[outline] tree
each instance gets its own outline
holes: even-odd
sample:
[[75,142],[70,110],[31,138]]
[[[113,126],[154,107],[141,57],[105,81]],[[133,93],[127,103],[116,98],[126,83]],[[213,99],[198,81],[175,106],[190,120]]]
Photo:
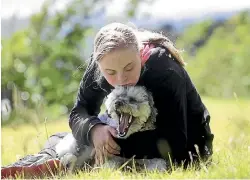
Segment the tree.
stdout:
[[[207,29],[214,27],[212,34],[210,35],[202,45],[196,48],[196,53],[194,54],[188,51],[185,55],[185,59],[188,63],[187,69],[201,94],[209,96],[231,98],[236,94],[241,97],[250,97],[250,72],[249,74],[250,64],[249,59],[250,55],[249,51],[250,43],[249,28],[250,30],[250,13],[246,11],[235,16],[215,27],[212,25],[215,23],[201,23],[193,26],[185,32],[181,38],[177,42],[178,46],[187,47],[193,43],[198,41],[206,36]],[[196,33],[188,33],[190,32],[198,32]],[[198,31],[194,29],[200,29]],[[192,39],[189,41],[186,39]]]
[[[94,31],[96,30],[90,22],[91,17],[101,13],[102,14],[108,1],[95,0],[86,2],[78,0],[74,0],[69,2],[66,9],[62,11],[56,12],[54,8],[57,1],[46,1],[43,6],[40,12],[32,16],[29,27],[22,31],[17,32],[8,39],[2,41],[3,46],[2,53],[2,88],[10,91],[12,95],[9,99],[13,98],[13,88],[19,93],[13,100],[24,103],[26,108],[36,109],[42,103],[49,109],[53,109],[53,111],[60,111],[57,109],[63,109],[63,113],[67,113],[74,103],[79,83],[86,66],[86,59],[90,54],[85,48],[93,46],[89,42],[88,38],[93,35]],[[135,11],[140,1],[132,1],[128,14],[133,15],[129,12]]]

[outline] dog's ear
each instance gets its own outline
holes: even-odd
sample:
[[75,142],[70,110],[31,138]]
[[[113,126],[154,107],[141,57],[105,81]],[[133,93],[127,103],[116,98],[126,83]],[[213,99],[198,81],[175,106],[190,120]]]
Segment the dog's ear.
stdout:
[[157,110],[154,105],[154,102],[152,94],[150,91],[147,91],[149,103],[149,105],[151,109],[151,111],[150,118],[153,123],[156,122]]

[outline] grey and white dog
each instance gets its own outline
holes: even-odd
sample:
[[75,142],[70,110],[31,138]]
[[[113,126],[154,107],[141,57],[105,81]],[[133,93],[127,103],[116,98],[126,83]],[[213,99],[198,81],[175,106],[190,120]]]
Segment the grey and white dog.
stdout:
[[[126,139],[132,134],[136,132],[156,129],[154,124],[156,119],[157,111],[154,105],[153,97],[144,87],[140,86],[117,86],[107,97],[105,101],[106,111],[106,116],[104,115],[99,116],[101,121],[106,124],[111,126],[117,129],[118,133],[118,138]],[[71,133],[70,133],[62,139],[56,146],[56,151],[61,162],[65,165],[70,165],[71,170],[82,167],[86,163],[90,162],[94,158],[90,155],[94,147],[86,146],[82,148],[78,148],[76,141]],[[148,170],[165,170],[167,165],[165,160],[157,158],[153,159],[139,159],[133,160],[139,165],[144,167]],[[118,156],[113,156],[115,157],[108,158],[104,165],[106,167],[118,168],[125,162],[128,160]]]

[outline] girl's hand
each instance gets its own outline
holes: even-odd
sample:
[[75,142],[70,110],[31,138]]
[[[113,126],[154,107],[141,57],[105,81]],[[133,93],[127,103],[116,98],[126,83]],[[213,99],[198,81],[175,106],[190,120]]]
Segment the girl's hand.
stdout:
[[113,138],[117,136],[117,132],[114,128],[107,125],[97,124],[90,130],[92,140],[95,150],[95,164],[100,165],[104,163],[106,158],[111,156],[116,155],[120,153],[120,148]]

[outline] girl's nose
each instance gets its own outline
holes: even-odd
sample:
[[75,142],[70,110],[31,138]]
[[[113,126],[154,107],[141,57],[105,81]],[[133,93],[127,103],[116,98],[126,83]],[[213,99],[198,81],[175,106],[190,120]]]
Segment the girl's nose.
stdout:
[[118,84],[121,85],[126,85],[127,81],[127,76],[124,75],[126,74],[121,74],[119,75],[118,76]]

